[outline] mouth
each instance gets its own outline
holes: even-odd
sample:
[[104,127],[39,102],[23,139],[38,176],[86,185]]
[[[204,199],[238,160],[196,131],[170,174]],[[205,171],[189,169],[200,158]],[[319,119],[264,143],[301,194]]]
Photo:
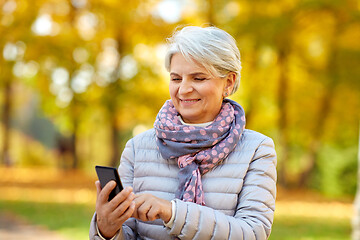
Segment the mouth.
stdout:
[[186,103],[192,103],[200,101],[200,99],[180,99],[181,102]]
[[188,106],[193,106],[191,105],[195,104],[201,100],[199,99],[178,99],[180,100],[180,104],[185,107]]

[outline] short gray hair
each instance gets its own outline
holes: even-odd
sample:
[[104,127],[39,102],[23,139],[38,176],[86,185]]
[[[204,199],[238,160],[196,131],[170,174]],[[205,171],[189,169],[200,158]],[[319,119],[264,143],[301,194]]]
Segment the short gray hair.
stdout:
[[204,27],[188,26],[177,31],[168,39],[169,47],[165,57],[165,66],[168,72],[170,70],[171,58],[176,53],[180,53],[189,61],[195,61],[199,63],[213,75],[219,77],[225,77],[230,72],[234,72],[236,75],[236,80],[231,94],[235,93],[239,87],[240,81],[241,62],[239,49],[237,48],[235,39],[225,31],[215,27]]

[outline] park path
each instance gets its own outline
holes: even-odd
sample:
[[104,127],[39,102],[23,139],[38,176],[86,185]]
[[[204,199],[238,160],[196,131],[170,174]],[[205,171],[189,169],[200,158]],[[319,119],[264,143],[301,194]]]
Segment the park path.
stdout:
[[35,226],[30,224],[24,220],[17,216],[11,213],[5,212],[0,212],[0,239],[3,240],[70,240],[66,238],[59,235],[40,226]]

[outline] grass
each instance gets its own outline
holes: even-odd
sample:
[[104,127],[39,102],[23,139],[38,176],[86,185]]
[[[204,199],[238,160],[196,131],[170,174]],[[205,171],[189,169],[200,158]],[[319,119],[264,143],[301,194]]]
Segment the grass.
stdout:
[[284,216],[275,218],[274,224],[272,230],[269,240],[349,240],[351,232],[351,226],[350,221],[328,218],[312,218],[295,216],[287,217]]
[[[71,239],[82,240],[88,239],[89,225],[94,209],[88,205],[76,204],[45,203],[9,201],[0,201],[0,211],[9,211],[21,216],[33,224],[42,225]],[[276,216],[270,238],[270,240],[349,240],[351,231],[350,222],[345,220],[328,218],[314,218],[294,216]]]
[[[0,168],[0,211],[6,211],[11,212],[22,217],[32,224],[41,225],[70,239],[79,240],[88,239],[89,224],[94,211],[96,195],[94,184],[95,178],[79,172],[65,172],[57,170],[42,169]],[[352,199],[339,201],[327,199],[312,192],[298,190],[291,192],[282,190],[278,192],[275,215],[275,219],[270,240],[349,240],[351,232],[350,220],[353,214]]]
[[91,206],[82,204],[46,203],[29,202],[21,201],[0,201],[0,211],[8,211],[17,214],[30,222],[30,223],[43,226],[60,234],[70,239],[79,240],[83,240],[88,239],[88,236],[90,221],[93,214],[94,210]]

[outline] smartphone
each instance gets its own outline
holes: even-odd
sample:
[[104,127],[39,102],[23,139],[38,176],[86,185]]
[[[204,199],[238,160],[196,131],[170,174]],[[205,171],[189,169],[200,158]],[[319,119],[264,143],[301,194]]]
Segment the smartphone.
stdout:
[[109,201],[114,198],[117,194],[123,190],[123,186],[122,186],[118,172],[116,168],[103,166],[95,166],[96,171],[100,182],[101,188],[105,188],[104,187],[109,181],[113,180],[116,182],[116,186],[115,187],[110,194],[109,197],[108,201]]

